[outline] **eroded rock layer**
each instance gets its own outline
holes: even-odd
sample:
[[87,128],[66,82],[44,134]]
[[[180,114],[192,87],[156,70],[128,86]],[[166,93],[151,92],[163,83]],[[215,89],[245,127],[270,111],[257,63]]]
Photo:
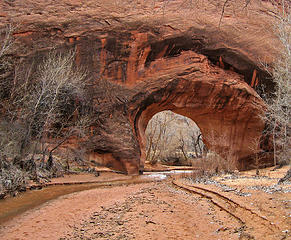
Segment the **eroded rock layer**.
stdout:
[[33,58],[53,48],[76,48],[76,64],[85,66],[89,70],[92,77],[92,86],[90,90],[92,105],[96,113],[96,122],[86,144],[87,151],[90,159],[101,158],[106,165],[118,170],[132,174],[138,173],[144,164],[145,154],[145,129],[148,122],[155,113],[164,110],[170,110],[193,119],[201,130],[208,147],[223,155],[231,155],[240,169],[245,168],[244,161],[240,161],[253,153],[257,148],[251,145],[254,139],[260,138],[264,125],[259,116],[264,108],[264,103],[255,90],[263,83],[271,90],[272,84],[267,73],[260,68],[261,60],[271,64],[279,52],[277,41],[270,29],[274,20],[272,13],[276,7],[267,1],[235,1],[225,5],[225,1],[187,1],[178,0],[170,1],[81,1],[75,0],[57,1],[50,0],[26,1],[1,1],[0,19],[2,24],[13,23],[18,26],[14,33],[18,45],[17,58],[22,59]]

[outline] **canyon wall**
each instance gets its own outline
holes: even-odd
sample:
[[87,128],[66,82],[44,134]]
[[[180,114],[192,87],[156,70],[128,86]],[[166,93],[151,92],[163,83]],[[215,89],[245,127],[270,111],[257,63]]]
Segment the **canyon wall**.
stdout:
[[180,0],[166,1],[96,1],[66,0],[62,1],[44,0],[24,1],[1,1],[0,18],[2,28],[9,23],[17,27],[14,32],[17,49],[15,57],[19,62],[34,58],[52,49],[76,49],[76,64],[88,68],[91,78],[90,94],[96,117],[95,123],[85,145],[90,159],[101,158],[106,165],[114,169],[131,174],[137,174],[144,164],[145,156],[145,130],[148,122],[155,113],[165,110],[170,110],[193,119],[200,128],[208,147],[222,155],[231,155],[240,170],[246,168],[246,158],[259,150],[254,141],[261,137],[264,124],[260,116],[266,106],[258,93],[263,83],[269,92],[273,87],[269,74],[261,67],[261,62],[272,64],[280,52],[279,44],[272,30],[277,7],[268,1],[232,1],[226,5],[224,1],[184,1]]

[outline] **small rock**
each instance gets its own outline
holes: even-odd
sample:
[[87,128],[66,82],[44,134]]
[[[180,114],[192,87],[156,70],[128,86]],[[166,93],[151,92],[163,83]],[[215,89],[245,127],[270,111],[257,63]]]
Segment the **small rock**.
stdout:
[[228,230],[230,228],[225,227],[221,227],[217,229],[216,232],[218,233],[219,232]]
[[153,224],[157,224],[156,223],[150,220],[146,220],[146,224],[151,224],[149,223]]

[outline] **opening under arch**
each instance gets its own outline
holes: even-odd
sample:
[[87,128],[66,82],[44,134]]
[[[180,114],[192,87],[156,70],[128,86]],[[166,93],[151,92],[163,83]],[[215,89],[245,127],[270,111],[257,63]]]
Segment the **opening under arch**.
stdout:
[[154,115],[148,123],[145,133],[146,135],[146,156],[145,163],[153,165],[157,163],[168,165],[179,165],[190,166],[194,163],[194,159],[205,157],[207,153],[207,149],[203,142],[201,131],[195,122],[191,119],[175,113],[171,111],[163,111]]

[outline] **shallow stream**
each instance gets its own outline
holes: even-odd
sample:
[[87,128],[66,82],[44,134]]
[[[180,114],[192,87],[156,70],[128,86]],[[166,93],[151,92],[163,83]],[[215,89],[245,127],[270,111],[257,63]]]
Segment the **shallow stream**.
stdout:
[[9,220],[29,210],[40,206],[40,205],[64,195],[76,192],[97,188],[115,186],[133,184],[149,182],[156,181],[161,181],[165,179],[170,175],[183,174],[187,174],[193,172],[190,170],[171,170],[173,171],[155,172],[146,172],[142,175],[136,176],[126,179],[107,181],[95,183],[78,184],[66,185],[57,185],[45,187],[39,190],[30,190],[26,192],[22,193],[15,197],[7,198],[0,201],[0,225]]

